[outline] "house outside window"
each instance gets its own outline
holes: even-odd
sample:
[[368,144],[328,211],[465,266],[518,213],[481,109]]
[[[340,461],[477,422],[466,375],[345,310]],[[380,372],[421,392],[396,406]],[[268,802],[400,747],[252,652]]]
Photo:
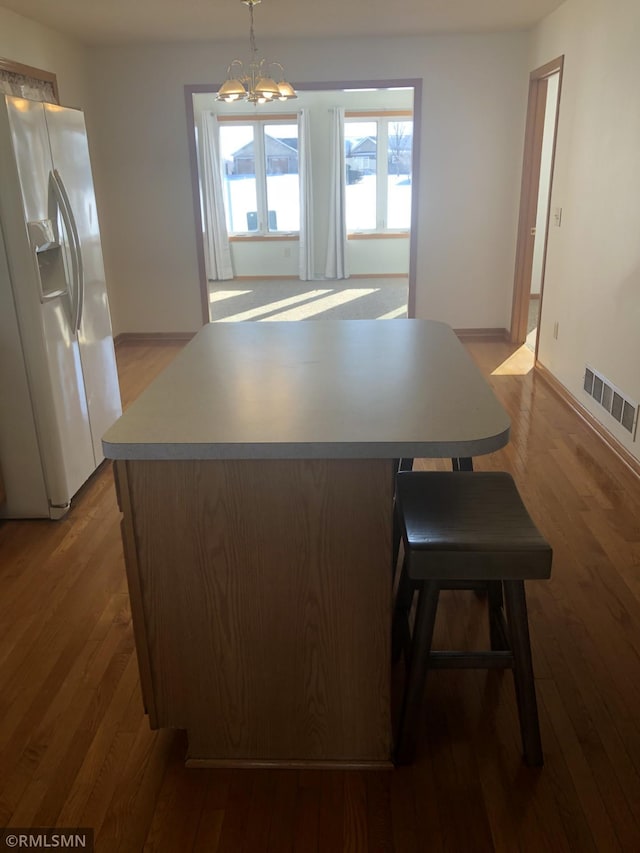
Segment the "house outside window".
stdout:
[[224,199],[228,231],[231,235],[248,234],[255,236],[266,236],[279,233],[299,233],[300,215],[298,172],[298,123],[283,122],[246,121],[226,122],[220,124],[220,147],[223,170]]
[[377,232],[410,230],[411,222],[411,182],[413,123],[410,117],[387,116],[351,117],[347,115],[345,122],[346,216],[348,232]]

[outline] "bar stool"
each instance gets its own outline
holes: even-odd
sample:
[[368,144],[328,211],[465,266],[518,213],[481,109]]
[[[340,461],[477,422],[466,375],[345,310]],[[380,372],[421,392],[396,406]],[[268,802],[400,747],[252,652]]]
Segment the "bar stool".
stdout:
[[[394,512],[393,520],[392,559],[392,564],[393,572],[395,573],[399,552],[399,547],[401,539],[401,534],[396,512]],[[469,457],[451,458],[452,468],[453,471],[473,471],[473,460]],[[411,471],[413,467],[414,458],[403,457],[394,460],[396,472]]]
[[[395,573],[398,558],[401,539],[401,533],[398,515],[394,510],[393,517],[392,550],[392,580]],[[394,460],[394,466],[396,473],[407,471],[412,471],[414,460],[413,458],[398,458]]]
[[[510,668],[513,672],[525,764],[539,767],[543,762],[529,635],[524,580],[550,578],[552,551],[531,520],[511,476],[503,472],[457,472],[400,472],[397,476],[395,507],[404,545],[404,559],[395,600],[393,627],[394,658],[408,651],[408,667],[395,746],[395,759],[398,764],[410,763],[414,757],[416,736],[428,670],[447,668]],[[485,588],[488,594],[491,651],[433,651],[431,647],[440,589]],[[418,597],[413,633],[409,635],[408,616],[415,590]]]

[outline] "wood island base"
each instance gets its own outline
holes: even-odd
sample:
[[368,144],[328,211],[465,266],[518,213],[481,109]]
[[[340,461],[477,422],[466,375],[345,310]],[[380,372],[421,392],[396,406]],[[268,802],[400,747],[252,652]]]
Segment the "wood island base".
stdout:
[[390,689],[391,551],[394,465],[389,459],[117,460],[115,464],[126,564],[143,697],[152,728],[171,727],[188,731],[188,766],[391,767]]

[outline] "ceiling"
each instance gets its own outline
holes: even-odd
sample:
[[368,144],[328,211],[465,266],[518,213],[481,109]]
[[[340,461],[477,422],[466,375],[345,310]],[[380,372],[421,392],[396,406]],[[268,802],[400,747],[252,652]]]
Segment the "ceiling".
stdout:
[[[264,0],[255,10],[256,37],[333,37],[418,35],[437,32],[482,32],[527,29],[562,4],[563,0]],[[249,13],[240,0],[54,0],[0,0],[1,6],[72,36],[89,45],[242,38],[248,35]]]

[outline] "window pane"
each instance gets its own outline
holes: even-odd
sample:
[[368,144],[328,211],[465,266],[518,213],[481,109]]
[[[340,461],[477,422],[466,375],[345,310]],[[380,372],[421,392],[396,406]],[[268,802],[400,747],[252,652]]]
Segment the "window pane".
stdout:
[[387,227],[394,229],[409,229],[411,225],[411,195],[412,177],[411,173],[412,153],[413,123],[409,121],[402,121],[394,122],[390,121],[388,127],[388,185],[387,208]]
[[220,153],[223,171],[224,198],[228,232],[234,233],[258,230],[258,210],[256,184],[254,131],[252,126],[225,124],[220,126]]
[[300,231],[300,214],[298,168],[298,125],[279,123],[264,126],[264,141],[267,183],[268,231]]
[[346,203],[347,230],[375,230],[377,224],[376,209],[377,122],[347,122],[345,124]]

